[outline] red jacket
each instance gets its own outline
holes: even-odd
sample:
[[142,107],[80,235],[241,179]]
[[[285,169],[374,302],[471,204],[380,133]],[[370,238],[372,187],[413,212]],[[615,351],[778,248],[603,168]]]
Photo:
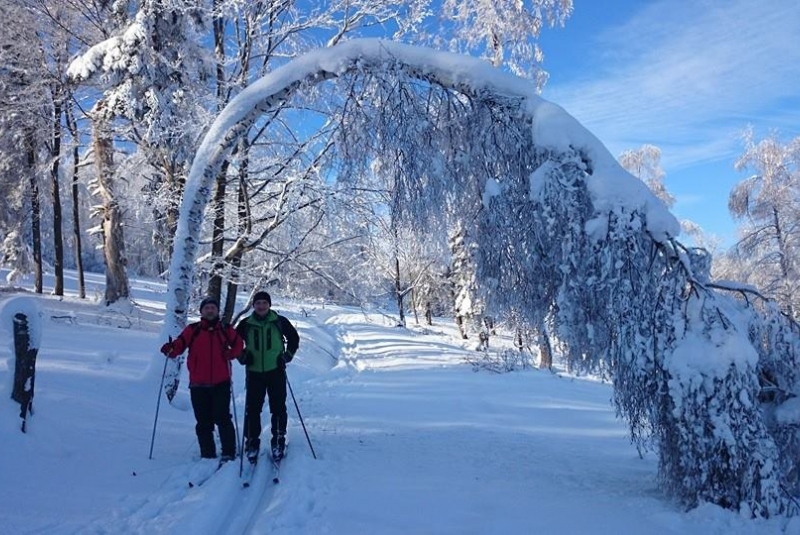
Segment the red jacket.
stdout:
[[230,380],[231,376],[230,367],[230,361],[237,357],[242,353],[244,346],[243,340],[233,328],[218,321],[213,324],[202,318],[200,322],[187,325],[175,341],[168,357],[174,358],[181,354],[187,349],[189,350],[187,365],[189,373],[190,386],[211,386]]

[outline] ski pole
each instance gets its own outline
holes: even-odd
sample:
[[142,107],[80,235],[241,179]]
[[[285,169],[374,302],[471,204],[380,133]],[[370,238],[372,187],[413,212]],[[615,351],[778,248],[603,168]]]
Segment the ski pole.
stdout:
[[[149,460],[152,460],[152,456],[156,431],[157,422],[160,406],[161,396],[164,385],[166,370],[167,368],[168,358],[165,357],[164,368],[162,372],[162,375],[160,387],[158,391],[157,404],[151,441],[149,455]],[[169,340],[171,344],[172,338],[170,335]]]
[[312,453],[313,458],[317,459],[316,455],[313,448],[310,438],[305,425],[297,402],[290,383],[286,371],[284,370],[285,379],[290,392],[299,418],[307,440],[309,446]]
[[[233,386],[233,380],[232,367],[229,361],[229,369],[231,377],[230,382],[231,397],[231,401],[233,405],[233,412],[236,441],[238,444],[239,440],[238,418],[237,414],[236,403]],[[240,456],[242,453],[240,450]]]
[[246,401],[245,403],[244,419],[243,424],[242,435],[240,443],[240,458],[239,477],[242,477],[243,471],[243,464],[245,449],[245,444],[247,429],[247,416],[248,414]]
[[245,370],[245,408],[243,417],[243,421],[242,434],[240,444],[240,458],[239,477],[242,477],[243,471],[243,463],[245,451],[245,445],[246,437],[248,433],[248,408],[247,404],[248,386],[248,380],[247,373]]

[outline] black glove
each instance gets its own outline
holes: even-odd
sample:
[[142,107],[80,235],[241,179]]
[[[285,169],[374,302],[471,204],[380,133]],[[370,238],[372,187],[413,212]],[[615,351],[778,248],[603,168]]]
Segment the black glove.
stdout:
[[246,349],[236,358],[241,364],[246,366],[253,364],[254,358],[253,353]]
[[165,355],[165,356],[170,357],[173,350],[174,350],[174,346],[173,341],[171,335],[168,342],[162,345],[160,352]]
[[291,361],[293,357],[290,353],[284,351],[278,356],[277,361],[277,365],[278,369],[282,370],[286,370],[286,364]]

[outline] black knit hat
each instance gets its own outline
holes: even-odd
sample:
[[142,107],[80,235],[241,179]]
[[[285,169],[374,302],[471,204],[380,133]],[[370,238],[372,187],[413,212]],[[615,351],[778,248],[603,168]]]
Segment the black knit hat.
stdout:
[[200,311],[202,312],[203,307],[208,304],[213,304],[217,307],[218,311],[220,306],[219,302],[216,298],[212,297],[205,297],[201,302],[199,308]]
[[265,291],[258,291],[260,292],[256,292],[253,298],[253,303],[260,300],[266,300],[271,306],[271,298],[270,294]]

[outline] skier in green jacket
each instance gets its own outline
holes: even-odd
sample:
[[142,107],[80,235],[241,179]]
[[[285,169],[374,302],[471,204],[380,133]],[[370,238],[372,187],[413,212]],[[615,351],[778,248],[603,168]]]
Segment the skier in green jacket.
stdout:
[[286,400],[287,395],[286,382],[286,364],[292,360],[299,346],[299,335],[288,319],[271,310],[271,297],[266,291],[259,291],[253,297],[253,313],[239,322],[236,329],[245,342],[245,350],[240,361],[246,365],[246,396],[244,434],[245,438],[245,451],[249,461],[255,464],[260,449],[261,415],[266,395],[268,397],[271,416],[271,451],[274,459],[281,459],[284,454],[286,442],[287,415]]

